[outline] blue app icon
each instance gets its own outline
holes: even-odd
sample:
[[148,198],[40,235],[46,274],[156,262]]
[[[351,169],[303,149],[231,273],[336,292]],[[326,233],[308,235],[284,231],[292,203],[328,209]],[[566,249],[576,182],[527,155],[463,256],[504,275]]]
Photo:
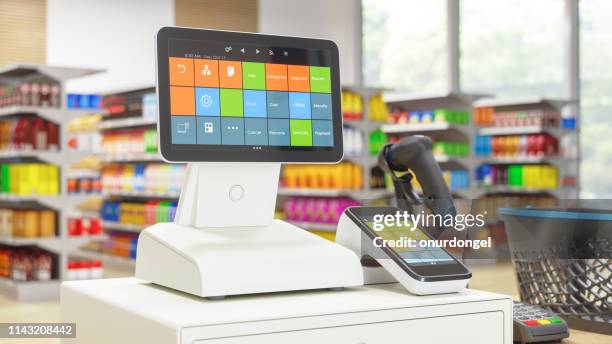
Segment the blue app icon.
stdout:
[[254,145],[258,146],[263,145],[268,145],[268,140],[267,119],[263,118],[245,118],[245,145]]
[[332,120],[332,101],[331,94],[327,94],[313,93],[311,97],[312,119],[321,119]]
[[220,116],[220,111],[219,88],[196,88],[195,94],[196,96],[196,114],[199,116]]
[[244,118],[238,117],[221,117],[221,130],[222,144],[233,145],[244,145]]
[[267,110],[268,118],[289,118],[289,93],[287,92],[267,91]]
[[312,124],[313,146],[318,146],[329,147],[333,146],[333,130],[332,121],[326,120],[313,120]]
[[268,141],[270,146],[290,146],[290,138],[289,119],[268,119]]
[[290,118],[295,119],[311,119],[311,114],[310,93],[294,92],[290,92],[289,96]]
[[220,117],[197,117],[197,144],[221,144],[221,134]]
[[195,116],[171,116],[171,125],[172,129],[171,134],[171,140],[172,144],[196,144],[196,125]]
[[244,117],[266,117],[266,91],[244,90],[243,94],[244,110]]

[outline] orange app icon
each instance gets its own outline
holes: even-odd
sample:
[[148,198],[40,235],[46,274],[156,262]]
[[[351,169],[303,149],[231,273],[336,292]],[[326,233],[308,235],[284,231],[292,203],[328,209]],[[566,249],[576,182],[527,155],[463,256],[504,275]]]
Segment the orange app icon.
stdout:
[[194,86],[194,70],[193,59],[189,58],[185,58],[169,57],[169,67],[170,85],[183,86]]
[[287,74],[287,65],[281,64],[266,64],[266,90],[284,91],[288,91]]
[[288,65],[288,85],[289,91],[300,92],[310,92],[309,75],[309,66],[293,65]]
[[219,87],[219,64],[217,60],[199,59],[194,59],[195,77],[195,86],[204,87]]
[[182,87],[170,86],[170,111],[171,115],[180,115],[195,116],[195,88],[191,87]]
[[219,61],[219,79],[221,88],[242,88],[242,67],[241,62],[231,61]]

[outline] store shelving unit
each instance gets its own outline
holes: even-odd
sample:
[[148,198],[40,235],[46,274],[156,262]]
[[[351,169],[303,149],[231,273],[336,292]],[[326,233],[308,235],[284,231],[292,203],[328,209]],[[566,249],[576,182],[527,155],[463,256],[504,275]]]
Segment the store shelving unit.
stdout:
[[[536,134],[545,133],[553,136],[558,139],[559,149],[558,154],[553,156],[529,157],[476,157],[477,165],[485,164],[498,165],[521,164],[541,164],[555,166],[559,174],[558,187],[554,189],[502,186],[496,185],[479,187],[479,191],[485,194],[509,194],[513,196],[528,195],[548,195],[560,199],[576,199],[580,192],[577,184],[579,157],[579,147],[573,147],[574,153],[561,152],[562,141],[564,137],[578,134],[578,129],[573,128],[567,129],[562,127],[562,121],[563,115],[567,115],[567,111],[574,100],[552,99],[541,97],[525,97],[523,98],[488,98],[480,99],[474,102],[474,107],[481,107],[492,108],[494,112],[507,111],[540,110],[555,111],[559,116],[559,124],[555,126],[545,125],[529,125],[497,127],[493,126],[487,127],[478,126],[476,131],[478,135],[494,136],[513,135]],[[568,178],[575,181],[572,185],[563,182]],[[571,118],[577,114],[569,114]]]
[[6,116],[14,117],[35,116],[58,124],[60,141],[58,150],[9,150],[0,152],[0,161],[28,161],[48,163],[59,167],[59,193],[55,195],[23,195],[1,194],[0,200],[5,206],[31,204],[56,211],[58,224],[56,237],[46,238],[32,238],[0,237],[0,243],[7,246],[37,246],[57,255],[56,279],[49,281],[36,281],[18,282],[7,279],[0,280],[0,294],[20,300],[37,300],[59,297],[59,284],[66,278],[68,257],[73,250],[94,239],[99,239],[104,236],[69,236],[68,231],[68,213],[90,196],[69,194],[67,190],[67,179],[71,165],[84,157],[86,154],[70,150],[67,142],[69,135],[66,124],[74,119],[97,111],[90,109],[71,109],[67,108],[64,84],[69,79],[86,76],[101,72],[95,69],[54,67],[42,65],[16,64],[0,68],[0,84],[9,84],[19,81],[26,81],[38,78],[47,78],[59,83],[61,91],[59,95],[61,102],[59,107],[19,106],[0,107],[0,120]]

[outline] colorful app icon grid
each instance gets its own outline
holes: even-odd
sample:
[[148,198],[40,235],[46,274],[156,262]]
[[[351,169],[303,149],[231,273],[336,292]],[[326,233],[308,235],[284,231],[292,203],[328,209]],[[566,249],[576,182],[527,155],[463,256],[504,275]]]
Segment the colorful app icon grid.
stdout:
[[322,147],[333,147],[333,137],[331,85],[331,76],[329,67],[199,59],[169,57],[170,79],[170,108],[173,144],[232,145]]

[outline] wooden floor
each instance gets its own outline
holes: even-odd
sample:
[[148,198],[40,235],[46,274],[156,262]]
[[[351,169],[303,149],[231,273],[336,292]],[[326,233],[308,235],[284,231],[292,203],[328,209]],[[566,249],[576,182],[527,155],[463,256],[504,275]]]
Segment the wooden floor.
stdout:
[[[60,318],[59,309],[59,302],[55,301],[24,303],[20,303],[0,297],[0,323],[7,322],[58,322]],[[501,265],[478,265],[470,268],[473,273],[473,278],[470,284],[470,288],[491,291],[511,295],[516,299],[517,293],[515,278],[511,264],[503,264]],[[612,344],[612,337],[573,330],[571,330],[569,339],[563,341],[563,344]],[[0,339],[0,343],[26,343],[59,344],[59,340],[46,339],[26,340],[4,340]],[[110,275],[114,277],[126,276],[124,272],[110,271]]]

